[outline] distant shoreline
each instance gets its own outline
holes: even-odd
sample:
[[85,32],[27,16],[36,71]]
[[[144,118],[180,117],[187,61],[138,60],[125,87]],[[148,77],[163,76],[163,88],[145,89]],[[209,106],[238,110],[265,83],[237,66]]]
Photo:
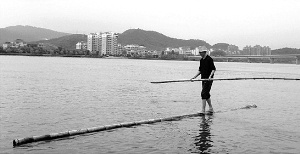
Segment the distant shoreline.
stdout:
[[[165,58],[153,58],[137,57],[133,57],[115,56],[105,56],[97,57],[99,56],[81,55],[61,55],[43,54],[37,54],[11,53],[0,53],[0,57],[1,55],[8,56],[31,56],[50,57],[65,57],[84,58],[93,58],[112,59],[131,59],[150,60],[163,60],[182,61],[199,61],[195,59],[187,59]],[[270,61],[266,59],[254,59],[250,61],[250,62],[244,59],[232,59],[228,60],[228,58],[224,57],[225,58],[219,57],[214,59],[214,57],[211,58],[213,58],[215,62],[234,62],[253,63],[270,63]],[[292,59],[288,59],[284,58],[286,59],[278,59],[274,62],[272,63],[279,64],[296,64],[296,61]]]

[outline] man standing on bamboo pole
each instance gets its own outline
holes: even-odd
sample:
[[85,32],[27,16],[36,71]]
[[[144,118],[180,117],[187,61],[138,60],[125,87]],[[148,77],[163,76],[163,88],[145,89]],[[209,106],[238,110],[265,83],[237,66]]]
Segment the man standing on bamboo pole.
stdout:
[[203,46],[199,48],[199,52],[200,56],[201,56],[199,69],[197,73],[191,80],[195,79],[196,78],[201,74],[201,79],[207,79],[210,81],[202,81],[202,89],[201,93],[202,103],[202,112],[201,110],[200,114],[205,114],[205,113],[206,101],[209,107],[208,113],[212,113],[214,112],[213,109],[210,96],[210,92],[213,81],[214,80],[209,80],[212,79],[214,76],[214,74],[216,70],[213,59],[208,55],[208,51],[206,47],[204,46]]

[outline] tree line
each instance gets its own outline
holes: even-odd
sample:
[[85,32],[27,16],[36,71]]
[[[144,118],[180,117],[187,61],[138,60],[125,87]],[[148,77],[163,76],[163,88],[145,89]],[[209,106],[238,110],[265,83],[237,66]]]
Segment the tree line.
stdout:
[[23,55],[21,54],[30,55],[83,55],[88,56],[86,55],[91,55],[89,50],[80,50],[76,49],[72,50],[68,50],[61,47],[57,47],[56,49],[46,49],[42,47],[34,46],[23,46],[21,47],[9,47],[5,49],[2,48],[4,47],[0,47],[0,53],[5,54],[18,54]]

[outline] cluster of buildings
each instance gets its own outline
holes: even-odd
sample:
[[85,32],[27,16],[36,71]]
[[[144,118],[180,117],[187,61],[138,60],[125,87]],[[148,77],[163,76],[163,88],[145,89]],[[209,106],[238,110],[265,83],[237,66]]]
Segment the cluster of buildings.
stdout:
[[250,55],[271,55],[271,48],[267,46],[263,46],[263,47],[259,45],[254,45],[256,46],[251,47],[253,46],[248,46],[244,47],[241,54]]
[[81,50],[87,50],[87,43],[83,41],[79,42],[76,44],[76,49]]
[[[192,49],[188,46],[181,47],[175,48],[168,47],[163,51],[150,51],[146,49],[146,47],[140,45],[134,44],[127,45],[123,46],[118,43],[118,34],[111,32],[101,32],[97,33],[90,33],[87,37],[87,41],[81,41],[76,44],[76,49],[83,50],[89,50],[90,54],[102,56],[103,55],[136,55],[145,56],[150,55],[157,56],[165,54],[165,55],[169,54],[186,55],[188,56],[193,55],[199,55],[199,52],[203,47],[200,46]],[[247,55],[271,55],[271,48],[267,46],[262,46],[258,45],[252,46],[247,46],[242,49],[244,50],[239,50],[238,46],[232,45],[228,45],[227,49],[215,49],[213,48],[209,49],[209,54],[214,51],[218,50],[222,50],[228,55],[238,54]],[[34,44],[28,44],[21,39],[17,39],[13,42],[6,42],[2,45],[4,50],[11,47],[16,48],[28,46],[27,47],[42,47],[46,46],[42,43]]]
[[150,51],[146,50],[146,47],[135,44],[133,44],[122,46],[122,45],[118,43],[118,35],[117,33],[109,32],[101,32],[97,33],[92,33],[88,34],[87,38],[87,42],[82,41],[77,43],[76,45],[76,49],[79,50],[89,50],[91,54],[96,55],[102,56],[103,55],[140,55],[144,56],[150,54],[155,55],[158,53],[155,51]]
[[4,50],[10,47],[17,48],[27,46],[27,42],[26,44],[22,39],[17,39],[13,42],[5,42],[2,46]]
[[[168,47],[163,51],[148,51],[144,46],[133,44],[122,46],[118,42],[118,34],[110,32],[105,32],[103,33],[93,33],[89,34],[87,39],[87,43],[83,42],[78,42],[76,45],[76,49],[80,49],[89,50],[91,54],[102,55],[125,55],[123,54],[130,55],[139,55],[144,56],[148,54],[157,55],[166,54],[192,55],[199,55],[199,51],[204,47],[202,46],[197,47],[194,49],[192,49],[188,46],[181,47],[175,48]],[[253,46],[247,46],[242,49],[244,50],[239,50],[239,47],[235,45],[228,45],[227,49],[221,49],[213,48],[209,49],[209,54],[214,51],[218,50],[222,50],[228,55],[240,54],[247,55],[271,55],[271,48],[267,46],[263,46],[257,45]]]
[[26,43],[24,40],[20,39],[16,39],[15,41],[11,42],[5,42],[2,46],[4,51],[5,50],[8,48],[15,48],[17,49],[21,47],[30,47],[32,48],[36,47],[43,48],[47,46],[48,46],[50,45],[46,45],[43,43]]
[[[191,49],[190,47],[186,46],[187,47],[171,48],[166,48],[166,53],[173,52],[178,53],[176,54],[187,55],[199,55],[199,51],[204,50],[202,49],[206,49],[206,47],[205,46],[201,46],[194,48],[196,49]],[[208,49],[208,54],[217,50],[221,50],[225,52],[225,53],[229,55],[234,54],[240,54],[240,52],[238,46],[232,45],[230,45],[226,48],[228,49],[222,49],[214,48]]]
[[[205,46],[201,46],[194,48],[196,49],[191,49],[190,47],[186,46],[185,47],[171,48],[170,47],[166,48],[165,53],[167,54],[174,53],[182,55],[199,55],[199,51],[201,51],[205,48],[206,50],[206,47]],[[214,50],[209,50],[209,55],[210,53],[211,52]]]
[[119,47],[121,53],[123,53],[131,55],[142,54],[146,54],[146,47],[135,44],[129,44],[131,45],[126,45],[122,47],[123,46],[119,45],[120,49]]
[[[96,55],[139,55],[143,56],[148,55],[161,55],[163,51],[149,51],[143,46],[135,44],[133,44],[122,46],[118,42],[118,35],[117,33],[109,32],[101,32],[97,33],[92,33],[88,34],[87,38],[87,42],[83,42],[83,41],[77,43],[76,45],[76,49],[83,50],[89,50],[91,54]],[[163,54],[167,54],[172,53],[186,55],[198,55],[198,53],[201,47],[198,47],[194,49],[190,49],[190,47],[184,46],[186,47],[173,48],[167,47]]]

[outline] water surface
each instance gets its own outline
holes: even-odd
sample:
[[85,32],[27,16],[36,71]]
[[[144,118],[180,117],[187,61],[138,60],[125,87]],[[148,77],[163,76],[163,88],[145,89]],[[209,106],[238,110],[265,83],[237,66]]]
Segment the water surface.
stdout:
[[[185,83],[151,84],[150,81],[189,79],[196,74],[200,62],[192,61],[133,60],[124,59],[70,58],[52,57],[0,56],[0,77],[1,81],[0,106],[0,148],[3,153],[273,153],[299,153],[300,129],[300,81],[268,80],[220,81],[215,81],[211,91],[214,108],[219,112],[212,116],[188,118],[176,121],[172,121],[119,129],[78,136],[70,137],[52,141],[32,143],[13,148],[12,143],[13,139],[83,128],[87,128],[118,123],[196,113],[201,109],[200,99],[201,83],[197,82]],[[220,78],[251,77],[277,77],[300,78],[300,65],[291,64],[225,63],[216,61],[217,71],[215,77]],[[246,109],[238,109],[250,104],[256,104],[258,108]]]

